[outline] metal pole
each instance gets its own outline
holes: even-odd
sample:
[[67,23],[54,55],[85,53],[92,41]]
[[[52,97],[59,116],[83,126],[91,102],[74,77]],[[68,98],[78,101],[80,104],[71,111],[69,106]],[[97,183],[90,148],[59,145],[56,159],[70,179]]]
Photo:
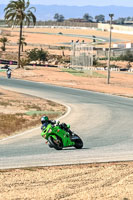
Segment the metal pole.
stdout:
[[111,35],[112,37],[111,31],[112,25],[112,21],[114,14],[109,14],[110,20],[110,35],[109,44],[108,57],[108,69],[107,80],[107,84],[111,83],[110,82],[110,64],[111,50]]

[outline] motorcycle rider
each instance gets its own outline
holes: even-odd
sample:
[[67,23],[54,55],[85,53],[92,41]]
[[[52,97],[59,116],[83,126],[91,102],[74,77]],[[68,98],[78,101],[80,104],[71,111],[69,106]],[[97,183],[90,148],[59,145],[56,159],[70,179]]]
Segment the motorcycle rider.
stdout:
[[11,77],[11,71],[12,71],[10,67],[8,67],[7,70],[7,78],[10,79]]
[[[56,122],[51,120],[49,120],[48,116],[43,116],[41,119],[42,126],[41,127],[42,130],[47,128],[48,124],[50,124],[50,123],[54,125]],[[42,134],[42,136],[43,136],[43,135]]]
[[74,135],[72,131],[71,131],[69,127],[70,127],[70,124],[69,126],[65,123],[61,123],[63,124],[60,124],[60,128],[68,132],[69,132],[71,140],[72,138],[73,140]]
[[[42,126],[41,127],[42,130],[47,128],[48,124],[52,124],[52,125],[56,124],[56,121],[54,120],[49,120],[48,116],[43,116],[41,119]],[[74,136],[73,132],[69,129],[65,123],[62,123],[60,126],[60,128],[65,130],[65,131],[69,132],[70,136],[70,137],[72,140]],[[43,137],[45,136],[43,135],[42,135]]]

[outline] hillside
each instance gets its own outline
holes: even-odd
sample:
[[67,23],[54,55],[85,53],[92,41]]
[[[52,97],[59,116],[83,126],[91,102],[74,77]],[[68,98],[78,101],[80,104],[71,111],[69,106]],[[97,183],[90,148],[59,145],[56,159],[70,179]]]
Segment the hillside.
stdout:
[[[93,17],[100,14],[104,14],[106,18],[107,20],[108,18],[108,14],[110,13],[114,13],[115,17],[114,18],[116,19],[120,17],[126,17],[130,16],[132,17],[133,13],[132,15],[133,8],[131,7],[113,6],[68,6],[50,5],[30,5],[36,7],[36,14],[37,20],[53,20],[53,17],[55,13],[63,14],[62,15],[66,18],[64,19],[73,18],[82,18],[85,13],[89,13]],[[0,6],[0,18],[3,19],[4,15],[4,9],[6,5],[2,4]]]

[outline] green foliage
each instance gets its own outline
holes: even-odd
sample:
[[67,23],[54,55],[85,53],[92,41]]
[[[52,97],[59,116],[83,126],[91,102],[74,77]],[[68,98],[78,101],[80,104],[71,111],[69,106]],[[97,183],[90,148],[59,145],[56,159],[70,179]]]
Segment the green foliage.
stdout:
[[97,65],[98,63],[97,59],[96,58],[95,56],[93,59],[93,65]]
[[93,17],[91,16],[87,13],[85,13],[83,17],[83,19],[87,21],[88,22],[92,22],[93,21]]
[[117,24],[124,24],[126,18],[120,17],[122,18],[118,18],[116,21]]
[[5,12],[5,20],[9,23],[17,25],[19,25],[24,22],[28,24],[29,26],[31,21],[32,21],[34,25],[36,22],[36,18],[33,13],[32,10],[36,11],[34,7],[29,8],[30,4],[29,0],[27,2],[24,0],[18,0],[16,1],[10,1],[10,2],[6,7],[4,10]]
[[30,4],[29,0],[27,0],[27,2],[24,0],[15,0],[17,1],[11,0],[4,10],[5,14],[4,19],[5,17],[6,22],[10,25],[19,25],[20,28],[19,41],[18,61],[18,69],[20,66],[20,62],[21,50],[22,38],[22,34],[23,26],[24,24],[28,24],[28,26],[29,26],[31,22],[35,25],[36,23],[36,18],[32,11],[33,9],[35,12],[35,8],[33,7],[29,8]]
[[1,50],[4,51],[6,50],[5,46],[1,46]]
[[[116,57],[111,57],[110,60],[113,61],[126,61],[133,62],[133,53],[129,50],[127,50],[125,54],[121,54],[120,56]],[[99,58],[99,60],[108,60],[108,57],[102,57],[104,58]]]
[[2,44],[1,48],[3,52],[4,51],[6,50],[6,46],[5,48],[7,41],[8,43],[8,39],[6,37],[2,37],[1,39],[0,37],[0,41]]
[[38,61],[43,61],[47,60],[47,57],[48,53],[41,48],[42,49],[35,48],[27,52],[27,55],[30,61],[35,61],[40,60]]
[[59,13],[55,13],[54,18],[57,22],[63,22],[64,20],[64,16],[62,15],[57,14]]
[[125,55],[123,55],[123,54],[119,56],[119,59],[122,60],[133,62],[133,52],[132,54],[130,50],[127,50]]
[[37,48],[35,48],[29,51],[27,51],[27,55],[30,60],[30,61],[34,61],[38,60],[37,53]]
[[[23,53],[24,47],[25,46],[27,46],[27,42],[26,44],[25,39],[24,37],[21,37],[20,42],[22,51]],[[19,42],[18,43],[19,45]]]
[[101,14],[96,16],[95,15],[95,19],[97,23],[102,22],[106,21],[105,20],[105,16]]
[[21,58],[20,60],[20,64],[21,68],[25,68],[23,67],[26,66],[29,62],[29,60],[25,58]]

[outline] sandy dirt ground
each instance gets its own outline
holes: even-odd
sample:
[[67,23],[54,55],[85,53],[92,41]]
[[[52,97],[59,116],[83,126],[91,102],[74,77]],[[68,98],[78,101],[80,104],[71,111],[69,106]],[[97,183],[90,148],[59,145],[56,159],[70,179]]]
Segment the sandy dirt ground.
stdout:
[[[83,200],[133,200],[133,162],[120,162],[118,163],[88,164],[84,165],[62,166],[55,167],[33,168],[6,170],[0,170],[0,200],[16,200],[20,199],[31,200],[35,199],[36,200],[40,199],[51,200],[76,200],[74,199]],[[133,97],[133,74],[111,72],[111,84],[109,85],[106,84],[106,78],[81,77],[75,76],[71,74],[66,72],[62,72],[60,68],[49,68],[36,68],[29,70],[24,70],[20,69],[16,70],[13,70],[12,75],[13,78],[22,78],[27,80],[38,81],[58,85],[89,90],[131,97]],[[6,76],[5,72],[1,72],[0,75],[2,76]],[[98,72],[98,73],[106,75],[107,72]]]
[[133,200],[133,163],[128,163],[118,163],[96,164],[77,165],[69,166],[46,167],[42,168],[33,168],[19,169],[0,171],[0,182],[1,180],[0,189],[0,200],[62,200],[117,200]]
[[[25,42],[27,42],[28,46],[24,46],[24,50],[26,50],[31,49],[36,47],[39,48],[41,47],[41,44],[50,45],[60,45],[65,46],[65,43],[70,43],[72,40],[75,41],[79,40],[79,42],[82,42],[83,39],[85,43],[92,43],[92,39],[82,38],[77,36],[75,37],[70,37],[62,35],[64,34],[71,34],[84,35],[91,36],[95,35],[97,37],[102,37],[109,38],[109,32],[99,31],[101,30],[85,29],[75,29],[49,28],[24,28],[23,31],[23,37],[25,38]],[[133,38],[132,35],[123,34],[117,33],[112,33],[112,39],[119,39],[123,41],[113,42],[112,40],[112,45],[115,43],[120,43],[133,42]],[[7,29],[4,28],[4,30],[7,30],[11,33],[6,36],[7,37],[10,43],[18,43],[19,33],[19,29],[16,28],[12,29],[9,28]],[[18,50],[17,46],[13,46],[7,45],[7,51],[16,51]],[[109,47],[108,42],[105,42],[105,43],[98,45],[95,46],[99,47]],[[55,35],[41,34],[42,32],[47,33],[64,33],[61,35]],[[50,50],[53,54],[56,53],[61,54],[61,51],[57,50]],[[28,44],[32,43],[34,45],[32,46],[31,46]],[[65,53],[69,54],[71,53],[67,51]],[[29,32],[33,32],[33,34],[31,33],[27,33]],[[39,44],[40,46],[40,47],[38,46]]]

